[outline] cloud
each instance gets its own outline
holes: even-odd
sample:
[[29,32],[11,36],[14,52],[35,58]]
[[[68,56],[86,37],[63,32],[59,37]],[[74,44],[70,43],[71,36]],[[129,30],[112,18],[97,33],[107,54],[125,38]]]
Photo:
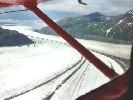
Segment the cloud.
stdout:
[[115,15],[124,13],[131,9],[133,9],[133,0],[84,0],[82,1],[86,3],[89,5],[85,5],[85,6],[78,3],[78,0],[51,0],[53,1],[46,2],[39,5],[40,8],[44,10],[51,10],[62,11],[73,12],[82,14],[86,14],[94,12],[98,12],[97,11],[107,15]]

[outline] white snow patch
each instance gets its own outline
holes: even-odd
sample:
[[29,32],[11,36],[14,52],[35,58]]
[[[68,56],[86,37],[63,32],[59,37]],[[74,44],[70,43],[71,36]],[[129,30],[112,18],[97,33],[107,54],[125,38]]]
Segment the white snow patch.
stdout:
[[111,28],[107,30],[106,33],[107,33],[106,36],[108,36],[109,32],[113,29]]
[[120,20],[117,24],[117,25],[123,22],[123,20]]
[[54,76],[70,67],[74,64],[80,59],[81,55],[78,54],[74,49],[66,47],[67,46],[61,46],[57,45],[56,48],[54,44],[45,44],[44,46],[36,47],[32,47],[28,48],[24,47],[18,47],[10,49],[6,48],[1,48],[1,52],[4,52],[1,54],[2,58],[0,60],[0,65],[2,65],[0,71],[0,80],[0,99],[5,98],[9,96],[14,95],[21,92],[34,87],[36,85],[49,79],[49,78]]
[[110,17],[106,17],[106,20],[110,20]]
[[[0,49],[2,51],[8,53],[8,55],[3,53],[1,54],[2,58],[1,60],[0,58],[1,64],[0,65],[4,66],[8,66],[7,68],[2,70],[0,74],[0,83],[0,87],[4,87],[0,89],[0,97],[4,98],[9,96],[13,94],[20,93],[37,85],[37,84],[45,81],[57,74],[70,67],[78,61],[81,57],[75,50],[70,47],[68,47],[61,45],[57,44],[50,45],[52,44],[45,44],[44,46],[36,47],[27,48],[23,48],[23,47],[19,49],[18,47],[12,48],[6,48]],[[76,74],[71,77],[69,81],[62,85],[60,89],[56,91],[54,95],[51,99],[54,100],[72,100],[96,88],[97,88],[111,80],[106,77],[98,70],[91,64],[87,61]],[[63,78],[60,78],[50,83],[32,91],[28,93],[17,98],[14,99],[19,100],[33,100],[38,99],[36,100],[41,100],[43,96],[45,97],[53,91],[61,82]],[[125,47],[124,49],[122,45],[115,45],[107,43],[105,44],[101,42],[93,41],[88,41],[82,40],[82,43],[88,47],[97,50],[106,52],[107,49],[107,53],[112,53],[111,47],[115,53],[117,52],[121,54],[129,52],[125,52],[126,49],[127,51],[128,46],[123,46]],[[20,26],[9,27],[5,26],[3,27],[6,28],[14,29],[24,34],[47,39],[51,39],[57,41],[65,43],[65,41],[58,37],[54,36],[50,36],[34,32],[31,30],[32,28]],[[119,65],[113,60],[100,54],[92,52],[111,68],[112,65],[117,67],[114,68],[117,73],[121,75],[123,71]],[[88,66],[86,74],[82,77],[81,77],[86,67],[87,66]],[[69,71],[67,74],[62,77],[67,77],[70,73]],[[122,51],[118,50],[118,47],[123,49],[120,49],[124,51]],[[108,30],[111,31],[112,27]],[[110,47],[105,49],[105,47]],[[10,59],[10,58],[14,58],[15,59]],[[22,61],[22,63],[19,62]]]
[[133,11],[131,11],[127,13],[132,14],[133,14]]
[[132,26],[133,24],[133,23],[127,23],[128,26]]

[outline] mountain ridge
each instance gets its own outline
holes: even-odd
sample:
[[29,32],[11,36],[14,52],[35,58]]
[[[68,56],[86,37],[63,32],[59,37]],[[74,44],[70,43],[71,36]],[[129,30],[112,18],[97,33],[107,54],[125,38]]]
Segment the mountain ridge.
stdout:
[[[131,43],[133,38],[133,10],[131,10],[127,12],[127,13],[116,16],[110,16],[102,15],[102,14],[98,12],[92,13],[88,15],[85,15],[77,17],[71,17],[63,19],[57,22],[58,26],[59,25],[65,30],[72,36],[75,38],[88,39],[92,39],[104,41],[104,39],[107,43],[107,41],[118,42],[119,44],[119,40],[122,43],[121,41],[126,41]],[[45,27],[40,30],[40,33],[44,34],[55,35],[56,35],[55,33],[51,31],[48,27]]]
[[14,30],[12,30],[4,29],[0,27],[0,47],[7,46],[15,46],[26,45],[34,43],[32,40],[31,40],[26,36]]

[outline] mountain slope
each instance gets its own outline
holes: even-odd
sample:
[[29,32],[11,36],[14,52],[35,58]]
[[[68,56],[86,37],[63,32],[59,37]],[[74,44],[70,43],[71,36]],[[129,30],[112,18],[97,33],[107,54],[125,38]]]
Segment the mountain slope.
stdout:
[[[124,14],[117,16],[106,16],[99,13],[98,12],[87,15],[82,16],[78,17],[72,17],[66,18],[57,22],[57,24],[58,24],[71,35],[76,38],[87,39],[91,39],[103,41],[110,42],[121,42],[121,43],[126,41],[131,43],[133,38],[133,10],[130,10],[130,11],[125,14]],[[42,28],[40,32],[44,34],[56,35],[47,27],[44,28]]]
[[32,41],[26,36],[22,34],[17,32],[18,31],[9,30],[0,28],[0,46],[17,46],[22,45],[31,44],[34,42]]

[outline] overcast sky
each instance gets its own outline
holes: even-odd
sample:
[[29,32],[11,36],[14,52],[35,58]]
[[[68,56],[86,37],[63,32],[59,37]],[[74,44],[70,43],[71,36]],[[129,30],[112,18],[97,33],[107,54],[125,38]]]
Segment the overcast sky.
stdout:
[[84,2],[88,4],[89,5],[80,5],[78,2],[78,0],[53,0],[48,2],[40,4],[39,3],[39,7],[44,10],[44,9],[47,10],[54,10],[63,11],[74,12],[82,14],[88,14],[94,12],[101,12],[102,14],[109,15],[116,15],[124,13],[132,9],[133,9],[133,0],[81,0]]
[[[89,5],[82,5],[78,3],[78,0],[50,0],[47,2],[41,3],[39,4],[39,8],[41,8],[44,12],[45,10],[49,11],[47,10],[57,11],[61,11],[72,12],[85,15],[86,13],[86,15],[90,13],[99,12],[105,15],[112,15],[112,16],[121,14],[125,13],[130,10],[133,9],[133,0],[81,0],[84,2],[88,4]],[[22,7],[19,7],[15,8],[11,8],[7,9],[7,10],[11,11],[9,10],[25,9]],[[0,11],[1,13],[3,9],[0,9]],[[45,1],[47,0],[43,0]]]

